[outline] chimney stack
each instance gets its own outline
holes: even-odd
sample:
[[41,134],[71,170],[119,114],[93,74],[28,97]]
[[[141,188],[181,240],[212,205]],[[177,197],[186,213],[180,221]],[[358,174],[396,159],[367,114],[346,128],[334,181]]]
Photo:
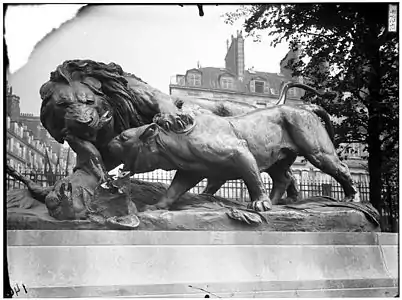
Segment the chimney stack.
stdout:
[[239,32],[238,30],[237,35],[237,67],[236,74],[239,79],[242,80],[244,76],[245,67],[244,56],[244,39],[243,39],[241,31]]
[[294,51],[291,48],[289,51],[283,59],[281,60],[280,65],[280,72],[287,77],[291,78],[292,76],[292,72],[287,66],[288,62],[293,59],[294,64],[295,63],[299,61],[300,53],[299,47],[298,50]]
[[[243,80],[244,76],[245,67],[244,58],[244,40],[241,31],[237,31],[237,36],[235,37],[231,35],[232,40],[230,46],[228,46],[227,53],[225,59],[225,68],[235,74],[239,80]],[[229,41],[227,41],[227,46],[228,44]]]

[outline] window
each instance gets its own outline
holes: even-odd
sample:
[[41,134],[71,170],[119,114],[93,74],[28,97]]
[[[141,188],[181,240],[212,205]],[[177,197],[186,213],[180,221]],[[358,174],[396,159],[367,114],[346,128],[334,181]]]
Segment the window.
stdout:
[[25,149],[24,145],[20,144],[20,147],[21,157],[25,158],[25,151],[26,147]]
[[224,89],[233,89],[233,80],[232,78],[224,77],[222,78],[221,79],[221,88]]
[[255,81],[255,92],[258,93],[264,93],[264,88],[265,82],[261,81]]
[[181,75],[178,75],[177,78],[177,84],[180,85],[184,86],[185,84],[185,77]]
[[13,152],[14,154],[19,155],[20,147],[20,146],[19,142],[16,142],[14,146]]
[[201,86],[201,74],[193,73],[189,73],[187,76],[187,84],[193,86]]
[[262,93],[266,92],[269,93],[269,87],[266,83],[265,81],[257,80],[253,80],[251,81],[250,82],[250,91],[254,93]]
[[13,137],[10,137],[10,144],[8,150],[12,152],[13,152],[14,145],[14,141]]

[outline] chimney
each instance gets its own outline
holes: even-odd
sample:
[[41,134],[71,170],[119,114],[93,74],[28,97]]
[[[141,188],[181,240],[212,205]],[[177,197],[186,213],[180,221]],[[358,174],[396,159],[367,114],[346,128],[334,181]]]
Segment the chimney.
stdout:
[[245,66],[244,57],[244,40],[242,36],[242,32],[241,31],[239,32],[238,30],[237,35],[237,64],[236,74],[237,76],[241,81],[244,77]]
[[7,115],[9,115],[12,121],[19,121],[20,113],[20,98],[17,96],[12,94],[8,94],[6,98],[7,106]]
[[244,40],[241,31],[237,31],[237,35],[235,38],[232,34],[231,39],[232,37],[231,43],[228,47],[227,53],[225,59],[225,68],[235,74],[238,79],[242,80],[244,76],[245,63],[244,62]]
[[300,53],[299,49],[295,51],[294,52],[291,48],[289,51],[283,59],[281,60],[280,65],[280,73],[284,75],[289,78],[292,78],[292,70],[287,67],[289,61],[293,59],[293,62],[296,63],[299,59],[299,53]]

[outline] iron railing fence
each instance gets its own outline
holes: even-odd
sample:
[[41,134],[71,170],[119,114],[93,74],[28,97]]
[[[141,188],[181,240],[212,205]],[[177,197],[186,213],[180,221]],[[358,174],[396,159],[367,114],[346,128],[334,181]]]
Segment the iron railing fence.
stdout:
[[[304,180],[298,182],[298,187],[302,198],[318,195],[325,195],[340,200],[345,196],[342,187],[336,181],[332,180],[302,179]],[[251,200],[250,199],[247,188],[243,180],[228,180],[215,195],[217,195],[222,197],[246,202]],[[58,180],[68,175],[63,172],[59,172],[51,174],[47,173],[42,170],[24,170],[20,172],[23,176],[27,177],[43,186],[48,186],[52,185]],[[174,177],[175,171],[164,171],[158,170],[153,172],[134,175],[134,178],[145,181],[163,183],[169,185]],[[361,199],[365,201],[369,201],[369,187],[367,182],[357,183]],[[6,185],[7,189],[25,188],[24,184],[7,175],[7,183]],[[204,190],[207,184],[207,180],[203,180],[189,191],[198,194]],[[269,176],[262,176],[263,181],[267,189],[271,191],[272,185],[272,181]]]

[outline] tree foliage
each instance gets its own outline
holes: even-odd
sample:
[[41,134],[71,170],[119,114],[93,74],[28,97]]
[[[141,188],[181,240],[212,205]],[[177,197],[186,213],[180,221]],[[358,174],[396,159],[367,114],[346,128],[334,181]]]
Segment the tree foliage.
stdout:
[[[312,101],[321,105],[332,115],[342,120],[336,127],[336,144],[355,142],[366,144],[369,153],[368,162],[370,178],[370,198],[372,203],[378,210],[381,206],[381,188],[385,174],[397,174],[399,121],[398,90],[398,56],[399,34],[388,31],[388,4],[378,3],[306,3],[304,4],[271,4],[242,6],[234,12],[227,13],[225,20],[229,24],[244,18],[244,28],[248,35],[259,41],[263,33],[272,38],[272,47],[286,40],[294,51],[299,51],[300,59],[288,62],[294,76],[302,76],[317,89],[328,89],[344,96],[333,99],[312,99]],[[311,99],[310,95],[306,94],[304,99]]]

